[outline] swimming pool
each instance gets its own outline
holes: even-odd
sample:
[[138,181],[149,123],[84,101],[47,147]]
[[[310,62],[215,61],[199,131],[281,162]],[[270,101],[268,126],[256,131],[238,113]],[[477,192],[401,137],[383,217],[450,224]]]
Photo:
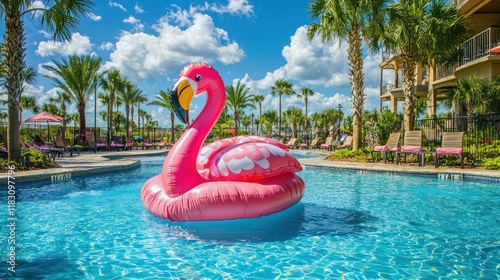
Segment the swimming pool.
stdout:
[[[18,226],[16,233],[18,264],[15,275],[20,279],[36,279],[127,278],[132,279],[155,278],[217,279],[228,278],[234,279],[305,278],[309,279],[396,278],[498,279],[500,258],[500,220],[500,187],[483,182],[444,180],[433,178],[343,171],[307,166],[301,174],[306,183],[306,193],[301,202],[289,209],[267,217],[228,221],[175,223],[155,218],[144,210],[139,195],[144,181],[160,172],[163,156],[143,159],[141,167],[133,170],[87,177],[76,177],[68,181],[57,183],[22,184],[16,203],[18,214]],[[0,278],[9,278],[6,261],[2,261]],[[2,252],[6,252],[7,231],[1,230]],[[7,228],[7,219],[1,219],[0,228]],[[7,208],[4,198],[6,194],[2,191],[2,207]]]

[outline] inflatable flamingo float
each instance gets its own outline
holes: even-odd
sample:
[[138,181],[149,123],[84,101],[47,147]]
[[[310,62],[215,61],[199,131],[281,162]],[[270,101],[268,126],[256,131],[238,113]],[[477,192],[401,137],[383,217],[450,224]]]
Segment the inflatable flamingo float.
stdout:
[[294,205],[302,198],[305,187],[304,181],[294,173],[302,170],[300,163],[286,151],[287,146],[277,141],[263,137],[243,136],[224,139],[202,147],[204,141],[220,115],[225,104],[225,86],[217,71],[207,64],[190,64],[181,71],[179,79],[171,90],[170,97],[175,113],[184,123],[188,122],[189,104],[193,96],[202,92],[207,91],[207,102],[202,111],[169,151],[163,165],[161,174],[150,179],[144,184],[141,194],[143,204],[148,211],[155,216],[175,221],[218,220],[259,217],[277,212]]

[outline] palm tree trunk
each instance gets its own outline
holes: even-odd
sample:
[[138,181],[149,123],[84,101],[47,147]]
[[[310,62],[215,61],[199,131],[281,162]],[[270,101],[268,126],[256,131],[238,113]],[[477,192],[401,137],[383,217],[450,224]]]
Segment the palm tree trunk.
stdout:
[[281,107],[281,95],[283,94],[279,93],[279,123],[278,132],[279,136],[278,134],[278,139],[281,139],[281,130],[282,124]]
[[86,132],[86,118],[85,113],[86,109],[86,105],[85,103],[81,103],[77,105],[78,109],[79,117],[80,130],[80,134],[81,136],[85,136]]
[[353,29],[349,37],[348,57],[351,64],[350,77],[352,88],[351,92],[353,115],[353,151],[362,148],[362,114],[365,96],[363,92],[364,88],[363,62],[361,45],[362,41],[361,35],[359,31],[355,26]]
[[175,135],[174,131],[175,125],[175,114],[173,110],[171,110],[171,116],[170,114],[171,124],[171,140],[170,144],[173,145],[175,141]]
[[21,19],[21,15],[19,10],[13,9],[6,14],[6,29],[4,38],[5,46],[4,44],[5,58],[6,85],[8,96],[8,117],[9,121],[8,126],[8,160],[20,161],[21,157],[20,136],[20,123],[19,119],[20,105],[19,105],[22,92],[22,84],[23,82],[21,73],[25,70],[24,53],[24,44],[25,40],[23,35],[24,33],[23,23]]
[[414,92],[415,86],[415,71],[416,63],[412,55],[407,52],[406,51],[407,55],[403,57],[402,62],[403,63],[402,68],[403,90],[405,100],[403,104],[404,112],[404,131],[410,131],[414,129],[414,115],[415,103],[417,99]]
[[126,116],[126,137],[130,136],[129,135],[129,122],[130,106],[128,105],[125,106]]

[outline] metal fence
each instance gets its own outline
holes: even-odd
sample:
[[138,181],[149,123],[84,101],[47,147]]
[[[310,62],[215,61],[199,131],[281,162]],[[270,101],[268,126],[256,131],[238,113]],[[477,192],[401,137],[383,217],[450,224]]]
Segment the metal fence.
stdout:
[[416,129],[422,131],[424,136],[424,145],[433,147],[440,145],[443,132],[465,132],[463,147],[466,158],[473,163],[486,157],[492,157],[498,154],[496,150],[500,148],[500,114],[492,114],[490,115],[484,115],[468,117],[455,117],[447,118],[425,119],[416,121]]

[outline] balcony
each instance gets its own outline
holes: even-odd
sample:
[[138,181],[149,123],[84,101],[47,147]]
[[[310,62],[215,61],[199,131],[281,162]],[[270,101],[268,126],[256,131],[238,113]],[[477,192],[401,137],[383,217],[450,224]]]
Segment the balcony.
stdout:
[[459,48],[461,50],[462,54],[458,62],[456,67],[446,68],[438,66],[437,69],[437,80],[445,78],[453,75],[455,68],[463,66],[475,62],[485,57],[496,55],[499,54],[490,53],[489,50],[494,47],[500,44],[500,28],[492,28],[487,29],[471,38],[462,44]]

